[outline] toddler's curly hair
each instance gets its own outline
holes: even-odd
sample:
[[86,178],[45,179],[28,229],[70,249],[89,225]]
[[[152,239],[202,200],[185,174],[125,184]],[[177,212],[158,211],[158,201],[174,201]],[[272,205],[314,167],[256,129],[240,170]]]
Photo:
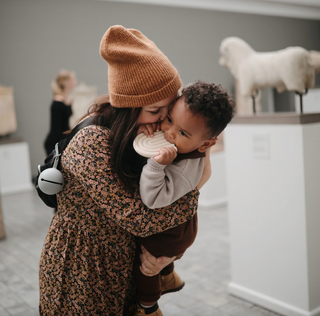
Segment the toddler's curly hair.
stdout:
[[207,83],[200,80],[182,89],[181,94],[185,99],[185,101],[188,105],[191,112],[195,115],[202,115],[206,120],[208,131],[208,137],[213,138],[219,135],[223,131],[234,115],[235,102],[227,92],[221,85],[217,85],[213,83]]

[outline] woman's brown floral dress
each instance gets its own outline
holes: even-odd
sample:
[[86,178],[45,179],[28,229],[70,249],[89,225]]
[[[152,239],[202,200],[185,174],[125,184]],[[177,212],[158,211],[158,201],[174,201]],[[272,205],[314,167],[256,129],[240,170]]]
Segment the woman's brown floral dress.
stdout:
[[100,126],[92,125],[81,130],[75,135],[64,152],[62,159],[62,171],[64,175],[65,183],[64,189],[58,196],[58,210],[53,218],[46,237],[41,255],[39,271],[40,293],[40,315],[122,315],[128,315],[130,306],[134,305],[135,297],[135,288],[132,276],[132,270],[135,251],[135,236],[146,236],[172,228],[184,222],[192,217],[196,211],[199,192],[195,190],[168,207],[162,209],[150,210],[142,204],[138,191],[132,199],[123,188],[117,184],[116,175],[111,172],[109,162],[110,149],[108,144],[109,130]]

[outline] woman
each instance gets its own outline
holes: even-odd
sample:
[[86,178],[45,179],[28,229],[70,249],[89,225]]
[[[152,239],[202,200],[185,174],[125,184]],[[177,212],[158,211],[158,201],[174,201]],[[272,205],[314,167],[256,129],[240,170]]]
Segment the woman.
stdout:
[[50,130],[48,135],[45,141],[44,145],[47,155],[51,153],[54,148],[55,144],[67,136],[63,133],[70,129],[69,124],[69,119],[72,114],[71,99],[70,95],[72,91],[77,85],[77,81],[75,73],[67,70],[61,70],[54,81],[52,82],[53,98],[50,110]]
[[[132,272],[136,245],[135,236],[142,237],[157,233],[176,226],[190,219],[196,211],[199,192],[194,190],[166,208],[150,210],[141,201],[138,184],[143,162],[133,149],[132,143],[140,124],[159,123],[166,117],[169,105],[175,100],[181,82],[177,71],[156,45],[137,30],[127,29],[121,26],[113,26],[103,36],[100,46],[100,54],[108,62],[109,96],[102,97],[90,110],[89,115],[95,116],[95,124],[81,129],[72,139],[62,155],[61,164],[65,182],[64,189],[58,195],[58,211],[54,216],[44,244],[40,261],[39,277],[40,281],[40,315],[130,315],[135,313],[135,288]],[[153,256],[149,260],[141,259],[146,269],[142,269],[146,275],[155,275],[175,258],[163,264],[157,263]]]

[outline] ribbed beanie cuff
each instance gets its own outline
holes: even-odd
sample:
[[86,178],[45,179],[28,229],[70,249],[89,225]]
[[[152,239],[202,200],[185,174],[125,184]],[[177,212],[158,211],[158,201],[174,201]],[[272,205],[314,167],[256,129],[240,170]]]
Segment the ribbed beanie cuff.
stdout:
[[181,81],[178,72],[165,55],[159,50],[157,46],[139,31],[132,29],[127,29],[122,26],[117,25],[109,28],[103,37],[100,44],[100,54],[108,62],[108,76],[110,103],[115,107],[123,107],[128,108],[141,107],[158,102],[166,98],[178,90],[181,86]]

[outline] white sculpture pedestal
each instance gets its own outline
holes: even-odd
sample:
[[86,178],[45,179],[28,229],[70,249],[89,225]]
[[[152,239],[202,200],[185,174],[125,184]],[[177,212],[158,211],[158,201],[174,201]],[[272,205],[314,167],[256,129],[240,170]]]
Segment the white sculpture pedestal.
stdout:
[[31,171],[29,153],[29,148],[28,143],[17,140],[10,140],[6,141],[0,141],[0,193],[3,194],[20,193],[18,192],[30,191],[33,189]]
[[297,316],[320,316],[320,150],[320,114],[280,113],[242,117],[235,117],[225,131],[225,142],[227,185],[231,254],[231,282],[229,286],[229,293],[284,315]]
[[0,241],[5,238],[5,230],[3,217],[2,213],[1,198],[1,194],[0,196]]

